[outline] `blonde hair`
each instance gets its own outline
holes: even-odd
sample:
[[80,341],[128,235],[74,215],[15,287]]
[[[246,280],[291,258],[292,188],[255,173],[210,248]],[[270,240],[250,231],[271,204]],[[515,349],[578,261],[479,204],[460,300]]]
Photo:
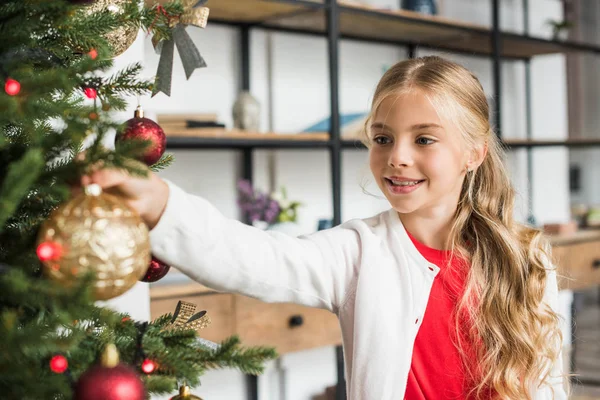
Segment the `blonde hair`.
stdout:
[[[387,71],[378,84],[373,98],[371,112],[366,121],[364,143],[370,148],[369,124],[384,100],[417,89],[426,94],[438,112],[457,126],[468,150],[478,146],[487,146],[487,153],[483,162],[475,171],[468,172],[464,181],[448,244],[449,248],[467,260],[469,265],[463,298],[458,301],[455,313],[456,329],[455,343],[461,353],[471,395],[476,399],[487,398],[486,391],[492,390],[499,399],[531,399],[531,389],[548,382],[551,364],[559,361],[560,345],[562,341],[558,315],[543,302],[550,248],[539,231],[518,223],[512,218],[515,193],[503,162],[504,152],[489,122],[489,108],[484,91],[478,79],[464,67],[440,57],[430,56],[399,62]],[[477,362],[465,352],[466,344],[475,344]]]

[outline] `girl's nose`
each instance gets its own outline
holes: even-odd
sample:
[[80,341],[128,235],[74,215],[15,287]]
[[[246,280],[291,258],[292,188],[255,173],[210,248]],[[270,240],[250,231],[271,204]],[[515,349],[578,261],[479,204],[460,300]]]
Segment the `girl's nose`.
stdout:
[[413,158],[411,146],[407,144],[396,143],[390,152],[388,162],[389,166],[394,168],[411,166],[413,163]]

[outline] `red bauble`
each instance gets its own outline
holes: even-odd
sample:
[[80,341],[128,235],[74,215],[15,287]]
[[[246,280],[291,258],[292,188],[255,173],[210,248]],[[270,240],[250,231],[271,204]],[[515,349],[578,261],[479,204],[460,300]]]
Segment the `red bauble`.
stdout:
[[154,257],[152,257],[150,264],[146,273],[140,281],[147,282],[155,282],[159,280],[165,276],[170,270],[170,266],[162,262]]
[[14,79],[8,78],[5,83],[5,90],[8,95],[13,96],[17,95],[20,91],[20,83]]
[[127,121],[125,129],[121,134],[117,135],[116,142],[124,141],[132,139],[150,141],[151,143],[142,156],[140,160],[150,166],[156,163],[162,156],[166,149],[166,137],[162,128],[155,122],[147,118],[143,117],[143,111],[138,107],[133,118]]
[[92,49],[87,53],[89,57],[93,60],[97,59],[98,53],[96,49]]
[[66,358],[64,356],[60,355],[56,355],[51,358],[50,363],[50,368],[53,372],[61,374],[67,370],[68,366],[68,362]]
[[149,374],[150,374],[155,371],[156,367],[156,363],[153,361],[149,359],[145,359],[142,363],[141,368],[144,373]]
[[120,364],[112,368],[99,365],[94,366],[83,374],[79,379],[76,385],[74,397],[75,400],[145,400],[145,390],[143,382],[132,368],[124,364]]
[[59,243],[51,242],[51,241],[47,241],[40,244],[37,248],[36,252],[38,257],[42,262],[49,261],[54,261],[60,259],[62,253],[62,249]]
[[95,99],[97,97],[97,93],[96,89],[88,87],[84,89],[84,93],[86,96],[87,97],[91,99]]

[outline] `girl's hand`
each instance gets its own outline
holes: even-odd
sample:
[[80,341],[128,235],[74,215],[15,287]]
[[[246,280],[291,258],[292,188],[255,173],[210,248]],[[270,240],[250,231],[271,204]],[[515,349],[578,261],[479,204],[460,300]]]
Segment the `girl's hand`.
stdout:
[[155,174],[148,170],[148,177],[135,177],[123,171],[114,169],[98,169],[88,175],[82,176],[80,182],[80,186],[73,188],[73,194],[81,193],[81,188],[93,183],[99,185],[105,192],[116,195],[124,199],[129,206],[136,210],[147,225],[150,230],[158,223],[163,213],[166,206],[169,194],[169,189],[167,184]]

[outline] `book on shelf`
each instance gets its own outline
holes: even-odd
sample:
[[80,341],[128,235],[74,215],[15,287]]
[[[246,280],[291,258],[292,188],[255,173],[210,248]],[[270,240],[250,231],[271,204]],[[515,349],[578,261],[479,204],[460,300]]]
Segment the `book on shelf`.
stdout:
[[161,114],[157,116],[157,124],[158,122],[166,133],[173,133],[191,128],[198,129],[206,128],[207,129],[225,129],[225,124],[217,121],[218,118],[216,113],[197,113],[193,114]]
[[[364,127],[368,113],[342,113],[340,116],[340,137],[345,140],[359,140],[364,132]],[[303,132],[307,133],[318,132],[329,132],[330,128],[330,117],[327,117],[304,129]]]

